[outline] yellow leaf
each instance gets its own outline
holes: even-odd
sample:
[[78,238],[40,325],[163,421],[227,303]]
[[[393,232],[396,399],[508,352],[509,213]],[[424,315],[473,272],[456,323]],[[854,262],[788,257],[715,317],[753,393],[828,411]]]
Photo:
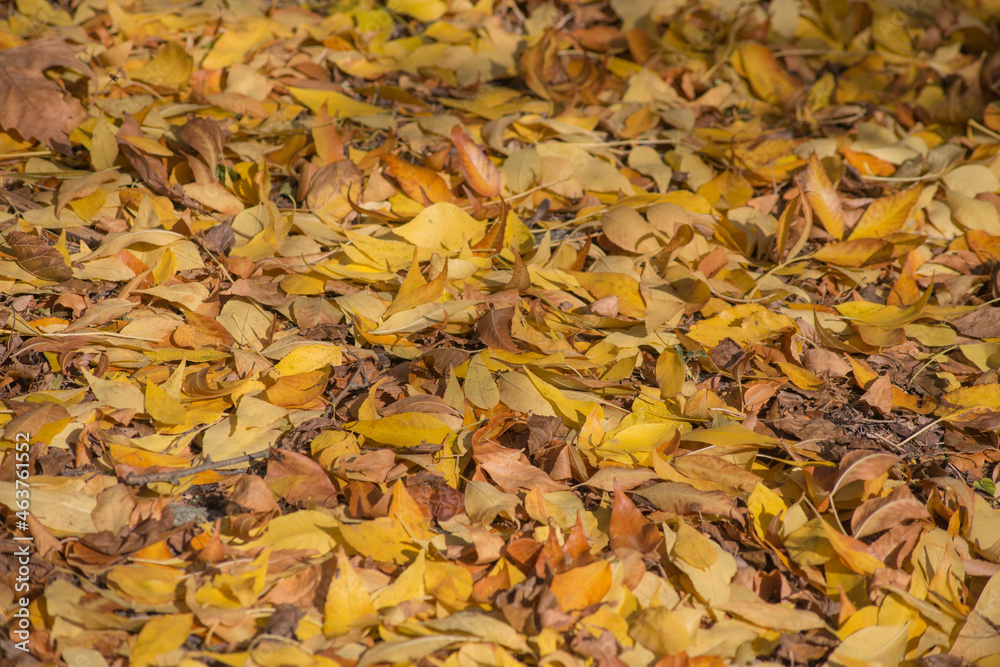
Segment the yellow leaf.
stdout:
[[909,625],[880,625],[863,628],[845,638],[830,656],[828,664],[835,665],[857,666],[866,665],[898,665],[903,663],[906,656],[909,637]]
[[384,108],[358,101],[342,93],[333,90],[311,89],[289,86],[288,90],[297,101],[303,104],[314,113],[318,113],[321,107],[325,104],[331,117],[351,118],[359,116],[387,113]]
[[355,524],[342,524],[340,530],[345,542],[359,554],[370,557],[377,561],[401,564],[409,562],[417,555],[417,549],[412,542],[411,537],[404,526],[396,518],[384,517],[374,519]]
[[658,654],[669,655],[679,654],[689,647],[692,642],[691,634],[681,615],[665,607],[654,607],[644,611],[635,622],[629,632],[630,636],[649,650]]
[[314,550],[317,556],[325,555],[338,544],[331,534],[341,523],[327,512],[316,510],[300,510],[272,519],[267,525],[266,532],[252,543],[256,546],[271,546],[273,551],[286,550]]
[[932,284],[924,293],[920,300],[908,306],[904,307],[885,305],[864,301],[849,301],[835,306],[836,310],[845,317],[864,324],[887,328],[894,328],[906,325],[918,319],[922,316],[927,305],[933,289]]
[[91,220],[97,218],[107,199],[107,195],[103,189],[98,189],[88,195],[74,200],[69,203],[70,208],[84,220]]
[[744,347],[760,342],[777,333],[798,331],[795,323],[785,315],[772,312],[758,304],[741,304],[725,310],[712,317],[696,323],[689,329],[688,336],[697,342],[708,347],[715,347],[726,338],[730,338]]
[[388,0],[387,5],[389,9],[412,17],[424,23],[428,23],[439,20],[447,9],[447,3],[442,0]]
[[154,384],[147,379],[144,403],[145,412],[155,420],[165,424],[175,425],[184,424],[187,418],[186,410],[179,401],[170,396],[165,390]]
[[601,272],[594,273],[584,272],[569,272],[596,300],[614,296],[618,297],[618,310],[623,315],[637,319],[645,318],[646,306],[639,291],[639,283],[633,278],[627,275],[619,273]]
[[500,402],[500,391],[489,370],[481,354],[470,359],[466,373],[464,385],[465,397],[475,406],[484,409],[491,409]]
[[280,284],[281,290],[288,294],[295,295],[306,295],[321,294],[326,291],[326,279],[311,275],[293,274],[284,277]]
[[822,526],[829,541],[837,555],[844,564],[853,571],[866,576],[871,576],[877,570],[886,566],[875,556],[870,547],[861,541],[843,534],[832,528],[824,521]]
[[701,429],[684,433],[682,437],[682,442],[691,442],[702,443],[719,447],[735,447],[741,445],[777,446],[781,442],[775,438],[757,433],[739,424],[729,424],[707,429]]
[[393,302],[382,315],[384,321],[389,317],[394,314],[410,310],[421,305],[439,302],[447,284],[448,274],[448,260],[445,259],[444,265],[435,278],[429,282],[425,281],[420,271],[416,251],[408,273],[401,285]]
[[[699,567],[708,562],[707,552],[699,554],[686,546],[682,547],[682,551],[700,565],[696,565],[679,556],[672,558],[672,563],[686,575],[698,596],[710,605],[724,604],[730,600],[732,595],[731,583],[737,572],[736,558],[713,541],[700,535],[701,543],[699,550],[706,545],[715,551],[716,560],[706,567]],[[675,535],[671,530],[664,530],[669,553],[673,554],[676,547],[676,542],[680,540],[680,534]],[[698,533],[689,527],[690,532]]]
[[879,238],[900,231],[909,218],[923,191],[923,185],[918,185],[890,196],[878,199],[869,206],[847,240],[854,240],[864,238]]
[[993,383],[963,387],[948,393],[942,397],[941,411],[945,420],[951,422],[965,422],[984,416],[993,415],[1000,411],[1000,384]]
[[113,168],[119,153],[118,143],[115,138],[116,128],[102,112],[98,117],[94,129],[90,154],[92,163],[95,169],[99,171]]
[[670,347],[666,347],[660,354],[656,366],[656,377],[661,397],[665,399],[675,398],[680,392],[686,377],[686,369],[677,351]]
[[177,42],[170,41],[152,59],[140,68],[130,73],[129,78],[147,83],[154,86],[176,90],[188,85],[193,66],[193,60],[188,54],[184,46]]
[[860,389],[867,389],[870,384],[876,380],[879,376],[866,361],[857,359],[848,355],[848,360],[852,367],[852,371],[855,378],[855,381]]
[[[194,615],[190,613],[155,616],[146,622],[139,633],[131,655],[131,664],[141,667],[152,664],[158,664],[157,658],[180,648],[187,640],[192,630]],[[170,664],[176,664],[175,658]]]
[[779,362],[778,364],[784,374],[798,387],[805,390],[817,390],[823,387],[825,383],[822,379],[806,369],[795,364],[784,362]]
[[144,400],[142,392],[136,387],[127,381],[98,378],[83,367],[82,372],[97,400],[102,404],[113,409],[130,409],[140,412],[144,412]]
[[513,410],[524,413],[531,413],[544,416],[557,416],[555,411],[534,386],[533,382],[524,374],[517,372],[499,373],[497,380],[500,395],[500,399],[504,405]]
[[412,563],[402,572],[390,586],[381,590],[374,598],[374,606],[380,610],[411,600],[418,600],[426,595],[425,581],[426,565],[425,551],[420,551]]
[[179,263],[176,255],[168,248],[163,251],[159,260],[153,270],[150,277],[152,282],[157,285],[173,277],[177,272]]
[[447,562],[433,562],[427,562],[424,580],[427,592],[435,598],[448,609],[458,611],[466,607],[473,590],[473,582],[470,570],[458,564]]
[[805,196],[807,201],[827,232],[838,240],[843,238],[845,229],[845,221],[842,205],[838,195],[819,159],[814,152],[810,157],[809,163],[806,175]]
[[[654,449],[672,438],[674,433],[681,427],[681,422],[667,421],[660,423],[632,424],[606,433],[594,434],[603,436],[602,441],[592,447],[593,453],[600,459],[614,462],[629,466],[647,466],[651,464],[651,455]],[[603,416],[599,412],[598,419]],[[595,408],[600,407],[594,403]]]
[[718,561],[718,555],[711,541],[703,535],[688,525],[684,520],[680,518],[676,534],[677,536],[671,555],[681,558],[689,564],[699,569],[706,570]]
[[438,202],[422,210],[413,220],[396,228],[394,233],[418,247],[456,252],[464,246],[471,244],[481,239],[485,232],[485,223],[474,218],[457,206],[449,202]]
[[338,553],[336,574],[331,580],[327,592],[324,612],[323,633],[328,637],[338,637],[353,629],[367,627],[378,623],[378,618],[370,595],[363,581],[351,565],[345,551],[342,547]]
[[150,155],[162,157],[169,157],[174,155],[173,151],[152,138],[144,135],[135,135],[117,134],[118,141],[125,141],[141,151]]
[[341,346],[322,343],[315,343],[300,346],[293,349],[275,365],[274,370],[281,376],[285,376],[314,371],[329,366],[339,366],[342,362]]
[[817,261],[840,266],[856,268],[879,264],[891,261],[893,252],[892,244],[882,239],[876,238],[859,238],[846,241],[826,244],[815,253],[814,257]]
[[641,254],[655,252],[661,247],[653,228],[634,208],[620,205],[612,208],[602,217],[602,228],[605,234],[614,244],[631,253]]
[[[33,517],[59,537],[68,535],[81,536],[98,531],[94,523],[92,513],[97,504],[94,496],[82,493],[80,488],[75,486],[75,482],[68,480],[66,484],[59,483],[43,488],[36,481],[31,490],[31,501],[30,510]],[[11,510],[22,509],[17,501],[23,499],[23,486],[19,485],[15,488],[15,482],[0,482],[0,504]]]
[[[382,238],[376,238],[345,230],[344,235],[350,240],[350,244],[344,244],[341,249],[357,264],[368,266],[377,270],[397,271],[410,265],[414,252],[414,248],[411,244]],[[429,258],[430,254],[427,250],[421,253],[418,249],[417,255],[422,262]]]
[[146,605],[172,604],[177,599],[177,577],[181,575],[177,568],[150,564],[129,564],[117,566],[108,572],[108,582],[114,589],[134,600]]
[[454,437],[452,429],[439,419],[431,414],[416,412],[405,412],[387,416],[376,420],[356,422],[352,430],[374,441],[402,448],[418,446],[424,444],[441,444]]
[[542,379],[525,367],[523,371],[530,380],[532,384],[539,393],[554,409],[568,426],[578,428],[583,425],[594,404],[593,402],[571,399],[560,390]]
[[452,202],[453,198],[446,182],[436,171],[410,162],[392,154],[380,156],[386,167],[386,171],[398,184],[404,194],[423,205],[428,206],[436,202]]
[[[208,70],[215,69],[222,69],[239,63],[243,63],[246,55],[262,42],[269,38],[270,33],[269,20],[261,16],[248,19],[240,24],[237,29],[231,28],[225,31],[215,39],[211,49],[202,62],[201,67]],[[314,113],[319,109],[313,109]]]

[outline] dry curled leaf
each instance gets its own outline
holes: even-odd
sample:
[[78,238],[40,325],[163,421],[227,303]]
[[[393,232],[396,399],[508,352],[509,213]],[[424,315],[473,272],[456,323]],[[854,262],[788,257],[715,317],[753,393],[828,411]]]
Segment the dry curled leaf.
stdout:
[[64,258],[58,251],[39,237],[13,230],[4,235],[13,256],[20,267],[39,278],[54,282],[64,282],[73,278],[73,271]]

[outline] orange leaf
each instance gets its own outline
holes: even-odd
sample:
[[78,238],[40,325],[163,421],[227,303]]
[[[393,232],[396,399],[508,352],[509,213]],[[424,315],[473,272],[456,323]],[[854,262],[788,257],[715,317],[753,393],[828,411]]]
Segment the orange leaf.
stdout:
[[847,162],[865,176],[890,176],[895,173],[896,168],[893,164],[869,154],[854,151],[848,148],[843,148],[842,151]]
[[485,197],[499,197],[501,193],[501,184],[499,171],[494,164],[459,125],[455,125],[451,132],[451,138],[458,152],[461,169],[470,187],[478,194]]
[[316,116],[312,130],[312,134],[318,158],[320,162],[319,166],[323,166],[345,159],[343,140],[328,112],[326,100],[324,101]]
[[585,609],[600,602],[610,589],[612,579],[611,568],[608,561],[599,561],[572,569],[554,576],[551,586],[551,590],[557,600],[562,611],[566,612]]
[[654,551],[662,541],[662,536],[657,527],[646,519],[616,481],[614,487],[614,498],[610,526],[610,547],[616,551],[623,548],[633,549],[642,553],[648,553]]
[[747,80],[754,94],[768,103],[780,106],[788,105],[801,92],[801,85],[784,70],[778,60],[766,46],[756,42],[745,42],[736,52],[733,57],[734,65]]
[[453,198],[449,187],[442,177],[434,171],[425,167],[411,163],[394,155],[383,155],[382,159],[390,176],[398,183],[400,188],[408,197],[427,206],[439,202],[453,202]]

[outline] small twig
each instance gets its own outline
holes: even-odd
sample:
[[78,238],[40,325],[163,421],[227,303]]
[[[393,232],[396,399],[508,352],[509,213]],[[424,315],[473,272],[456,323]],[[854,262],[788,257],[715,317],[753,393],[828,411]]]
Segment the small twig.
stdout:
[[904,440],[897,444],[901,448],[913,440],[920,435],[941,422],[953,416],[959,412],[959,409],[956,409],[943,416],[929,423],[913,433]]
[[191,476],[203,472],[260,459],[266,458],[269,454],[269,449],[260,452],[248,454],[215,462],[210,460],[203,464],[189,468],[175,470],[167,472],[151,473],[139,475],[131,473],[124,480],[126,484],[138,485],[156,482],[166,482],[177,483],[181,478]]
[[344,387],[331,401],[325,412],[331,416],[335,413],[338,406],[341,400],[346,397],[348,393],[361,386],[354,384],[363,371],[364,364],[359,362],[357,367],[348,380]]
[[936,361],[938,357],[945,355],[949,352],[960,347],[956,344],[938,352],[928,359],[928,361],[918,369],[908,381],[908,386],[912,386],[917,376],[919,376],[928,366]]

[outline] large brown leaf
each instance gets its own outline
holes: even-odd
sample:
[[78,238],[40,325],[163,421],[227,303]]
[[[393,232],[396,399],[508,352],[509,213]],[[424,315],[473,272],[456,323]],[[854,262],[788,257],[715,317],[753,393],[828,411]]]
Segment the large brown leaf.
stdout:
[[67,154],[71,152],[69,132],[87,117],[86,112],[79,102],[69,96],[59,84],[45,76],[45,71],[57,67],[63,67],[95,78],[92,70],[75,56],[78,48],[60,40],[46,39],[3,50],[0,54],[0,125],[4,130],[16,132],[26,139],[33,139],[43,142],[62,153]]
[[54,282],[63,282],[72,278],[73,272],[60,253],[40,238],[32,235],[17,231],[10,231],[4,236],[11,249],[11,253],[20,267],[39,278]]

